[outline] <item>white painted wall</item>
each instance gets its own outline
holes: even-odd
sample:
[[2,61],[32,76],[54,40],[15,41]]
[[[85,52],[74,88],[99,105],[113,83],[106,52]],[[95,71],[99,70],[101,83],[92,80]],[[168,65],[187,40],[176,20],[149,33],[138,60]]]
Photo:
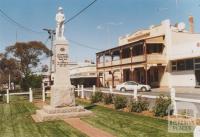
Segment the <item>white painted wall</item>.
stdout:
[[171,72],[171,76],[170,74],[171,80],[171,85],[174,86],[185,86],[183,87],[188,86],[194,87],[196,85],[196,81],[194,71],[180,71],[178,72]]
[[198,43],[200,43],[200,34],[183,33],[180,33],[172,32],[172,46],[169,54],[170,58],[170,60],[174,60],[178,59],[189,58],[198,57],[200,52],[200,47]]

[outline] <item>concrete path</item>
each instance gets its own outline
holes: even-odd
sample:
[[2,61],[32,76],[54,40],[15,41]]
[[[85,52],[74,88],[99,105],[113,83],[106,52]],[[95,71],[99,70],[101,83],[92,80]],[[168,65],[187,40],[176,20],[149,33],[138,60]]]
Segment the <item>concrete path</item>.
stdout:
[[65,119],[64,121],[69,124],[73,127],[84,133],[90,137],[114,137],[114,136],[100,129],[93,127],[87,123],[81,120],[79,119],[81,118],[68,118],[70,119]]

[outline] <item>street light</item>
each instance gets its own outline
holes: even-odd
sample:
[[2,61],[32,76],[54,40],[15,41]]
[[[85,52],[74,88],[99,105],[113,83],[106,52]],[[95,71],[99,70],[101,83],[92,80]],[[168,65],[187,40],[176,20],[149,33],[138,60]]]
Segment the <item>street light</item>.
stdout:
[[[56,31],[52,29],[48,29],[44,28],[43,30],[47,32],[48,32],[49,36],[48,38],[51,39],[51,53],[52,53],[53,50],[53,43],[55,32]],[[51,55],[50,58],[50,83],[51,81],[52,67],[52,54]]]

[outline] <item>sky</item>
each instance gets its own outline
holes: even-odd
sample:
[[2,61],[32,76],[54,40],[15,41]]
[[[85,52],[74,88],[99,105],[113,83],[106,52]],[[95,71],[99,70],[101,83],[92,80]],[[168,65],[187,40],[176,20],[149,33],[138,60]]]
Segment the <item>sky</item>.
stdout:
[[[121,36],[132,33],[138,30],[145,29],[152,25],[158,25],[163,20],[170,19],[172,24],[180,22],[185,22],[188,29],[188,16],[190,15],[194,16],[195,26],[195,32],[200,33],[200,0],[98,0],[97,2],[72,21],[65,25],[65,37],[69,40],[70,54],[70,60],[80,62],[87,59],[95,61],[95,53],[102,50],[114,47],[118,45],[118,38]],[[47,42],[48,34],[42,31],[43,28],[48,28],[55,29],[55,15],[59,6],[63,7],[66,19],[68,19],[94,0],[0,0],[0,9],[4,11],[7,15],[22,25],[40,33],[34,33],[23,29],[10,22],[0,13],[0,52],[4,52],[5,48],[13,44],[17,41],[24,42],[35,40],[42,41],[50,48],[50,41]],[[92,49],[81,46],[75,43],[79,43],[95,48]]]

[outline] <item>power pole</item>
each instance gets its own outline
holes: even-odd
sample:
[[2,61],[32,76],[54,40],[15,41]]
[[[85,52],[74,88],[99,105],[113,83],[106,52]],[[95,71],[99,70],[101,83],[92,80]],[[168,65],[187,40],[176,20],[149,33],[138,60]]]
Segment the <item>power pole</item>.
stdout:
[[48,38],[51,39],[51,51],[50,62],[49,66],[50,66],[49,70],[50,74],[50,81],[51,83],[52,69],[52,58],[53,54],[52,56],[53,52],[53,43],[55,32],[55,30],[51,29],[45,29],[47,28],[43,29],[43,30],[48,32],[49,36]]

